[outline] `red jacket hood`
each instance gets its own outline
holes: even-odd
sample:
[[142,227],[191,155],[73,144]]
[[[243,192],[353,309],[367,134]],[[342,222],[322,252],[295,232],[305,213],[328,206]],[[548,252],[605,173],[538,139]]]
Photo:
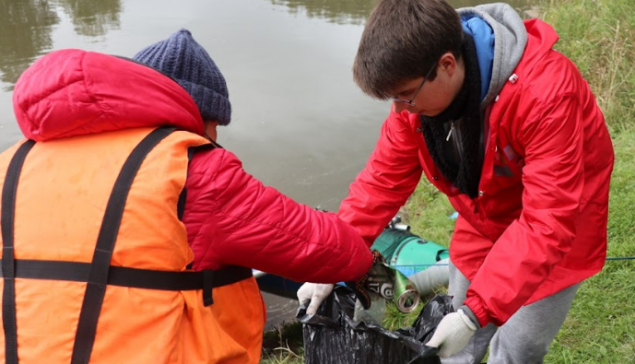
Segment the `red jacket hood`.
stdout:
[[550,52],[559,39],[558,35],[554,28],[549,24],[539,19],[532,19],[524,21],[527,31],[529,40],[531,46],[526,47],[523,56],[523,61],[529,68],[533,68],[542,58]]
[[204,131],[203,122],[194,100],[177,82],[153,69],[130,60],[104,54],[73,49],[67,49],[49,53],[37,61],[23,73],[15,85],[13,102],[16,119],[25,137],[39,141],[132,128],[170,125],[202,135]]

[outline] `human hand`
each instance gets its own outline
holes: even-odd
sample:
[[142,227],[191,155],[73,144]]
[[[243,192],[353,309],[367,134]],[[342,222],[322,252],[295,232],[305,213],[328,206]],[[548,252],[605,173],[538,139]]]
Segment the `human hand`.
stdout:
[[331,284],[304,283],[297,292],[297,296],[300,304],[310,300],[310,303],[305,313],[312,315],[316,313],[318,308],[327,296],[332,292],[335,285]]
[[444,358],[450,357],[463,349],[468,343],[470,339],[474,334],[477,329],[477,325],[464,313],[461,308],[456,312],[450,313],[443,318],[439,324],[433,336],[426,344],[427,346],[439,348],[438,356]]

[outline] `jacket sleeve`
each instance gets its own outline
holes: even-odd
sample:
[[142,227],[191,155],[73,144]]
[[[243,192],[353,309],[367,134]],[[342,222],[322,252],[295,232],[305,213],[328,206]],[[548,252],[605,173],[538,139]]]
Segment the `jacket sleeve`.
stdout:
[[422,168],[418,158],[418,144],[415,132],[408,126],[406,112],[399,114],[392,111],[381,129],[379,140],[365,167],[350,186],[348,197],[342,201],[338,214],[342,219],[355,227],[368,246],[371,246],[376,238],[395,215],[414,191],[422,175]]
[[520,217],[511,224],[496,242],[470,285],[465,303],[477,316],[482,326],[490,322],[501,326],[525,303],[548,276],[553,268],[569,250],[576,234],[575,227],[584,182],[583,149],[583,132],[581,122],[581,106],[575,95],[564,95],[545,104],[538,103],[527,112],[528,117],[518,132],[518,138],[525,147],[525,164],[522,177],[524,191],[522,196],[523,208]]
[[295,202],[271,187],[266,187],[258,180],[244,171],[241,163],[233,153],[222,149],[196,153],[190,165],[187,185],[188,191],[184,219],[195,256],[194,269],[212,269],[227,265],[237,265],[253,268],[301,282],[332,283],[359,279],[367,272],[372,262],[371,253],[355,230],[332,213],[324,213]]

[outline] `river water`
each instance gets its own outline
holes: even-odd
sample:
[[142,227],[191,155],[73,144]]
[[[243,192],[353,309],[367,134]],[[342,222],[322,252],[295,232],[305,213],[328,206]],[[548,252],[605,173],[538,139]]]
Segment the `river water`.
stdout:
[[[227,80],[233,110],[231,126],[219,128],[219,142],[241,158],[247,171],[301,203],[336,210],[350,183],[363,166],[375,143],[381,124],[389,109],[389,103],[373,100],[361,93],[352,81],[351,67],[366,18],[376,0],[182,0],[177,2],[166,0],[0,0],[0,151],[22,138],[14,119],[11,100],[13,85],[23,70],[41,55],[61,48],[78,48],[131,57],[143,47],[165,38],[180,28],[188,28],[200,44],[208,50]],[[290,317],[296,305],[288,300],[265,294],[269,309],[269,325]],[[485,1],[479,0],[450,0],[454,7],[476,5]],[[509,3],[520,9],[527,8],[527,0],[514,0]]]

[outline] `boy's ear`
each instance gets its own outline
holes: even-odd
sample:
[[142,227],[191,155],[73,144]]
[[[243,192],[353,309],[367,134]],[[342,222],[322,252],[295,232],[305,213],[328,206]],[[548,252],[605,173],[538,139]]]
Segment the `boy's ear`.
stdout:
[[441,67],[448,75],[449,76],[454,76],[452,75],[456,72],[457,64],[457,60],[453,53],[451,52],[445,52],[440,58],[438,63]]

